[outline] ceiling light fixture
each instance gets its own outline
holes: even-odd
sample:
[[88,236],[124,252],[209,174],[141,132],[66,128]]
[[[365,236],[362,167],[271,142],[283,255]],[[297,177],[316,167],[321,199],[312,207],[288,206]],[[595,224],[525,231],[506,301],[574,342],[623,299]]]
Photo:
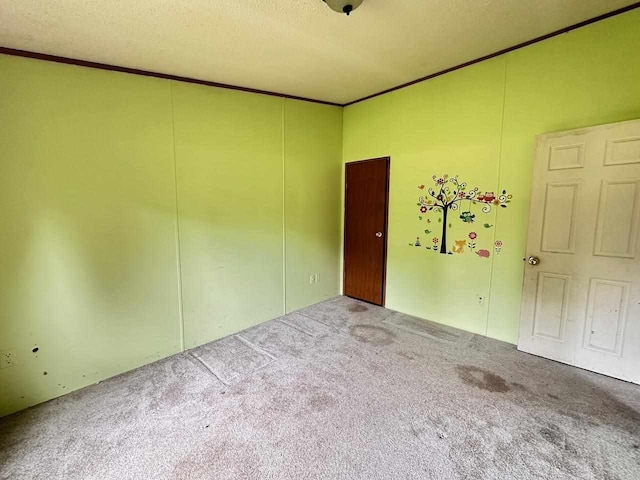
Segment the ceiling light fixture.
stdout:
[[344,13],[348,15],[362,4],[363,0],[323,0],[331,9],[335,11],[340,13]]

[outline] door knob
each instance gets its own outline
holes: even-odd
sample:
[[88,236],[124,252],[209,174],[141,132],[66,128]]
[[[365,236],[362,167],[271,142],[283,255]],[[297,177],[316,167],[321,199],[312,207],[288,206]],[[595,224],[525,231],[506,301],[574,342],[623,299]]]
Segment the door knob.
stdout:
[[374,235],[376,235],[376,237],[380,238],[384,235],[383,234],[382,232],[378,232]]
[[527,261],[530,265],[535,266],[539,264],[540,263],[540,259],[536,256],[530,256]]

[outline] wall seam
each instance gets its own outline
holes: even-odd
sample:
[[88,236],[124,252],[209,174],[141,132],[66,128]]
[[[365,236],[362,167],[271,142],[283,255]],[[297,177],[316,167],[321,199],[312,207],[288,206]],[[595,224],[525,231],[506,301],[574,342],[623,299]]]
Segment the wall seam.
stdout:
[[[502,97],[502,108],[499,141],[499,151],[497,179],[497,188],[500,189],[501,181],[501,170],[503,158],[503,141],[505,117],[506,94],[507,76],[508,55],[505,55],[504,60],[503,92]],[[491,314],[493,284],[494,272],[496,265],[496,256],[494,252],[491,258],[491,267],[489,283],[489,290],[487,310],[487,315],[485,325],[485,336],[489,336],[489,321]],[[499,226],[498,215],[496,215],[494,222],[492,248],[495,244],[497,231]]]
[[170,80],[171,107],[172,125],[173,154],[174,166],[174,181],[175,203],[175,229],[176,251],[176,263],[178,290],[179,331],[180,339],[180,347],[182,352],[186,350],[185,341],[185,331],[183,305],[182,271],[181,252],[180,231],[179,210],[177,168],[176,142],[175,127],[175,114],[174,101],[173,80]]
[[[339,275],[338,284],[339,288],[338,295],[343,296],[344,286],[344,232],[345,210],[345,184],[346,158],[345,149],[346,151],[345,132],[346,126],[345,119],[346,107],[341,108],[342,120],[341,151],[340,176],[340,183],[339,188],[340,196],[339,227],[339,236],[340,234],[338,249],[339,269],[338,273]],[[386,284],[385,286],[385,304],[386,302]]]
[[282,241],[282,290],[283,288],[282,299],[283,305],[282,310],[284,315],[288,314],[287,309],[287,233],[286,229],[287,225],[286,204],[286,138],[285,131],[286,121],[285,117],[286,103],[285,105],[286,99],[282,98],[281,124],[282,156],[282,216],[283,220]]

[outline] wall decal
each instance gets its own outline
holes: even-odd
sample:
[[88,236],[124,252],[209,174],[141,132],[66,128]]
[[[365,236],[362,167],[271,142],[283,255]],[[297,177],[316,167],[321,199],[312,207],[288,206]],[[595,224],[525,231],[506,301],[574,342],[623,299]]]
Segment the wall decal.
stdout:
[[[479,186],[467,191],[467,183],[459,181],[458,176],[451,177],[447,174],[441,177],[433,176],[434,188],[427,188],[427,196],[419,196],[417,205],[422,214],[433,211],[443,214],[438,219],[438,223],[442,223],[442,231],[440,244],[440,254],[447,254],[447,226],[449,226],[449,211],[456,211],[460,210],[462,203],[468,204],[468,208],[460,214],[459,218],[465,223],[474,223],[476,216],[472,211],[473,206],[482,205],[481,212],[486,214],[492,211],[494,205],[505,209],[513,196],[504,190],[498,195],[491,191],[480,193]],[[475,253],[484,258],[489,257],[489,250],[481,250]],[[419,185],[418,190],[425,190],[425,185]],[[493,225],[485,224],[485,228],[489,228]],[[429,218],[426,223],[431,223]]]
[[490,253],[489,250],[485,249],[481,249],[474,253],[477,253],[475,254],[482,258],[488,258],[490,257]]
[[468,244],[469,248],[473,251],[476,247],[476,245],[475,241],[477,237],[477,234],[474,232],[470,232],[468,236],[470,240]]
[[459,254],[464,253],[464,248],[466,245],[466,240],[462,239],[464,240],[456,240],[454,241],[453,252]]
[[484,226],[484,228],[488,228],[487,229],[492,227],[494,226],[488,223],[485,223]]
[[473,223],[475,220],[475,214],[474,214],[470,211],[464,211],[466,212],[461,212],[460,217],[461,220],[465,223]]
[[421,238],[417,237],[415,242],[410,242],[409,245],[411,246],[420,247],[421,245],[420,239]]
[[496,240],[494,246],[495,244],[495,250],[496,254],[500,254],[503,244],[504,243],[500,240]]

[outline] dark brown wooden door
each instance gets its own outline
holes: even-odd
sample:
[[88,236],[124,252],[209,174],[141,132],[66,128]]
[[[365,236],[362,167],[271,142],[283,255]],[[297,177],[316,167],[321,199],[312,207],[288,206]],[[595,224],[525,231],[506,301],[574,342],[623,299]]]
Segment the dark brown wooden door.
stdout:
[[345,295],[379,305],[384,305],[386,262],[386,250],[389,168],[389,157],[346,164],[345,186],[344,283],[343,290]]

